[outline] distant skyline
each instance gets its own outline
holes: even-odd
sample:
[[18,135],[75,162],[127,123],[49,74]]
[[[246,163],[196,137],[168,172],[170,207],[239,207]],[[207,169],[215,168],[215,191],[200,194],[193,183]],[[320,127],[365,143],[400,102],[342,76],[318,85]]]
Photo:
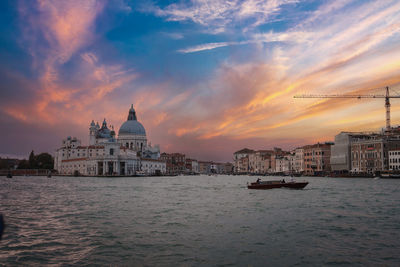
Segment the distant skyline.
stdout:
[[[32,149],[37,153],[54,151],[66,136],[77,136],[84,144],[88,144],[88,127],[92,119],[101,123],[104,118],[117,130],[126,119],[128,110],[133,103],[139,120],[146,129],[148,140],[154,144],[160,144],[162,152],[180,152],[199,160],[231,161],[233,152],[242,148],[266,149],[278,146],[287,149],[318,142],[333,141],[334,135],[342,131],[367,131],[378,130],[385,126],[384,99],[293,99],[294,94],[384,93],[383,86],[392,86],[392,93],[400,92],[400,1],[359,1],[275,0],[271,1],[249,0],[237,1],[209,0],[176,1],[116,0],[112,1],[94,0],[36,0],[0,0],[0,155],[14,155],[27,157]],[[392,126],[400,124],[400,100],[391,99]]]

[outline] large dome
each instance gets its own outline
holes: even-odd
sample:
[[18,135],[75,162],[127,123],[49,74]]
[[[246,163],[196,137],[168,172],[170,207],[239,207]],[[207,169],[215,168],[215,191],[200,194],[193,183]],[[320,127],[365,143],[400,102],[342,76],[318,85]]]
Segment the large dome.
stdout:
[[119,135],[122,134],[142,135],[146,135],[145,129],[141,123],[135,120],[129,120],[125,122],[124,122],[120,128],[119,131]]
[[127,135],[125,134],[134,135],[141,135],[145,136],[146,134],[145,130],[143,126],[140,122],[138,122],[136,117],[136,113],[132,105],[129,111],[129,115],[128,116],[127,121],[122,124],[119,130],[119,136],[120,134]]

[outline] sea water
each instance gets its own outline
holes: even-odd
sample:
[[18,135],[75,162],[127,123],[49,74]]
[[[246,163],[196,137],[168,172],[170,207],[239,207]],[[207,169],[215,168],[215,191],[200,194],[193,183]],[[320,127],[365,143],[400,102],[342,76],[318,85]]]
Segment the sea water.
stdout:
[[0,265],[10,266],[17,265],[73,265],[136,266],[273,266],[367,265],[400,266],[400,180],[301,177],[297,180],[306,180],[310,183],[304,190],[277,189],[267,190],[248,190],[245,183],[255,181],[257,176],[208,176],[145,177],[137,178],[43,177],[15,177],[11,179],[0,177],[0,212],[4,216],[7,226],[0,244]]

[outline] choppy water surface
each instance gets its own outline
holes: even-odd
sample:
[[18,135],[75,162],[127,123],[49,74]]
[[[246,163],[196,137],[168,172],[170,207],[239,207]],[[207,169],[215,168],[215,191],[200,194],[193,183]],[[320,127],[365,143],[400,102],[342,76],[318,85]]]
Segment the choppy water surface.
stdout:
[[335,265],[339,264],[399,266],[400,262],[400,180],[349,179],[327,178],[304,178],[311,183],[303,190],[276,189],[270,190],[247,190],[246,181],[255,180],[255,177],[239,176],[179,176],[173,177],[130,178],[15,177],[11,180],[0,176],[0,212],[4,215],[8,226],[0,244],[0,265],[100,265],[169,266],[177,265],[192,266],[237,265],[241,266],[312,265]]

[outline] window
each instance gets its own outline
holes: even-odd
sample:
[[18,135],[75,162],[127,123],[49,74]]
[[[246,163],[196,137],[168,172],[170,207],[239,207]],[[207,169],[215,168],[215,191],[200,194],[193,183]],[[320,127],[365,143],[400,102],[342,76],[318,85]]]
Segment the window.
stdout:
[[114,155],[114,149],[112,148],[110,148],[110,155]]

